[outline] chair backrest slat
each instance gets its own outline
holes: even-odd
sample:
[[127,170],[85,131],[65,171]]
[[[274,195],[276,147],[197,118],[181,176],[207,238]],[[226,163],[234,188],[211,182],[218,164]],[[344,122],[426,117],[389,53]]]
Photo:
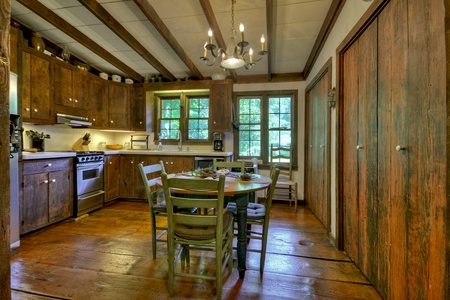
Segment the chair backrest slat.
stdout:
[[271,143],[270,156],[270,173],[271,175],[275,164],[277,165],[280,170],[279,179],[285,179],[292,180],[292,156],[291,149],[286,147],[275,147]]
[[[224,175],[220,175],[218,180],[194,178],[168,178],[164,171],[161,176],[166,202],[169,227],[169,234],[175,224],[180,223],[193,226],[204,225],[216,225],[218,231],[222,229],[222,223],[224,208],[224,195],[225,179]],[[187,208],[214,208],[215,215],[193,214],[178,213],[175,208],[180,206]]]

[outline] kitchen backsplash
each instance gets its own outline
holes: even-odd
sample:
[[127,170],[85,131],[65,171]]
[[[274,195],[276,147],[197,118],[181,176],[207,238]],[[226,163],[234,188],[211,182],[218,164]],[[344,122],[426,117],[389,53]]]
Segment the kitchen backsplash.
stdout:
[[[27,124],[23,123],[23,148],[25,149],[32,148],[32,141],[24,132],[31,130],[50,135],[49,139],[44,139],[44,151],[67,151],[72,150],[72,146],[87,133],[90,133],[91,142],[89,144],[89,150],[100,150],[100,143],[104,141],[107,145],[114,144],[118,144],[123,146],[126,142],[130,142],[130,132],[126,133],[116,132],[110,132],[87,128],[82,128],[78,129],[67,126],[49,125],[37,125]],[[213,150],[212,145],[185,145],[183,142],[183,147],[189,147],[191,151],[199,150],[202,151],[208,151]],[[225,151],[232,151],[232,133],[225,133]],[[148,141],[148,148],[156,150],[157,146],[153,141],[153,133],[150,133]],[[177,145],[164,145],[164,149],[176,149]]]

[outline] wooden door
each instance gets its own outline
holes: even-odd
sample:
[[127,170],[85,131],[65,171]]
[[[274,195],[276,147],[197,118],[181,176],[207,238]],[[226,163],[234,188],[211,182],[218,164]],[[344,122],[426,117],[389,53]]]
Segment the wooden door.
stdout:
[[136,161],[136,157],[133,155],[120,155],[120,194],[121,198],[135,198],[136,193],[135,188],[135,169],[137,166]]
[[119,155],[106,155],[105,158],[105,173],[104,171],[105,177],[105,203],[107,203],[117,199],[120,197],[120,162]]
[[231,109],[232,103],[232,85],[230,80],[224,80],[219,82],[213,82],[210,92],[210,111],[209,109],[210,117],[210,127],[211,131],[216,132],[232,132],[231,120],[232,121]]
[[49,205],[48,201],[49,193],[49,188],[48,173],[38,173],[40,174],[23,175],[23,193],[21,203],[21,234],[24,234],[38,228],[48,224],[48,217]]
[[72,90],[73,104],[73,108],[82,110],[86,110],[88,105],[89,83],[89,73],[85,70],[72,70]]
[[131,88],[131,95],[130,99],[131,101],[130,108],[131,106],[130,114],[130,118],[131,130],[146,131],[146,104],[145,91],[142,84],[134,84]]
[[331,60],[329,60],[307,88],[306,97],[307,128],[306,132],[307,146],[305,151],[306,155],[306,177],[305,192],[307,196],[308,205],[327,230],[331,231],[330,223],[331,217],[331,202],[329,192],[329,170],[330,166],[329,131],[330,109],[328,103],[329,99],[328,94],[331,88]]
[[64,66],[59,64],[55,62],[53,65],[53,74],[54,96],[54,105],[60,105],[69,107],[73,107],[72,88],[72,71],[69,66]]
[[88,116],[90,121],[92,121],[92,128],[106,128],[107,112],[107,103],[106,99],[107,91],[105,88],[105,80],[99,77],[94,75],[90,75],[89,82],[89,87],[88,110]]
[[129,129],[129,85],[123,84],[108,82],[108,97],[109,101],[108,108],[108,128],[115,129]]
[[30,52],[22,51],[22,72],[21,76],[22,86],[21,92],[22,106],[22,115],[25,121],[29,121],[38,124],[50,124],[52,119],[51,114],[51,106],[52,100],[50,97],[50,81],[51,83],[50,61],[40,56],[44,54],[37,53],[35,54]]
[[49,207],[48,218],[50,223],[68,218],[73,215],[73,205],[74,201],[73,186],[73,169],[65,170],[54,172],[49,173]]

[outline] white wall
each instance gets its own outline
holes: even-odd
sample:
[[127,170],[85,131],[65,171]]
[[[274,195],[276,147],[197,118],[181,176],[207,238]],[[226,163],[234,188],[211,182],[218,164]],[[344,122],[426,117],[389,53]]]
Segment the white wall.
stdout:
[[[306,81],[306,86],[311,82],[330,57],[332,57],[332,86],[336,87],[336,50],[337,48],[364,13],[372,3],[361,0],[347,0],[325,44]],[[336,147],[336,115],[334,109],[331,114],[331,198],[331,234],[336,238],[336,217],[337,213],[336,198]],[[339,98],[338,100],[337,105],[339,105]]]
[[[256,84],[233,84],[233,92],[263,91],[290,90],[298,90],[298,109],[297,113],[298,119],[298,134],[297,138],[298,142],[298,147],[297,151],[299,168],[293,175],[294,179],[298,182],[298,199],[304,199],[304,188],[303,184],[304,180],[304,150],[305,130],[304,132],[305,124],[305,93],[306,83],[302,80],[297,82],[264,83]],[[260,170],[260,174],[268,175],[269,171],[267,170]],[[227,143],[234,143],[231,137],[231,141],[226,140]]]

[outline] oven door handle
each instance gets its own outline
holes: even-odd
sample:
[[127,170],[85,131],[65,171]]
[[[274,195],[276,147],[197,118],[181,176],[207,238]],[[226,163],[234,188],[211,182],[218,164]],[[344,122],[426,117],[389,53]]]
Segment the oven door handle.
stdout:
[[88,194],[84,195],[84,197],[78,197],[78,200],[85,200],[94,196],[100,195],[105,193],[105,191],[98,191]]
[[79,169],[90,169],[102,166],[105,164],[101,163],[92,163],[94,164],[89,164],[77,165],[76,168]]

